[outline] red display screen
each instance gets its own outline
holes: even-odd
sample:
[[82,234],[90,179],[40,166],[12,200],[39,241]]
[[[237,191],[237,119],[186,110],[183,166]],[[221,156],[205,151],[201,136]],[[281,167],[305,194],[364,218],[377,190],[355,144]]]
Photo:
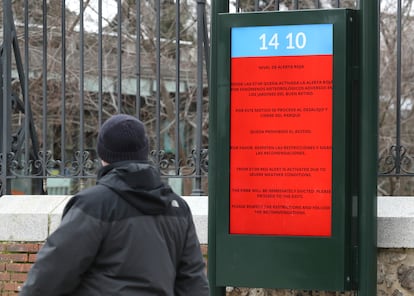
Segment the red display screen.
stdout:
[[[332,107],[333,54],[312,53],[302,54],[296,50],[293,55],[281,55],[243,56],[231,55],[230,129],[230,234],[301,236],[331,236],[332,226]],[[311,43],[310,37],[304,41],[299,38],[294,39],[298,45]],[[263,35],[258,34],[260,42]]]

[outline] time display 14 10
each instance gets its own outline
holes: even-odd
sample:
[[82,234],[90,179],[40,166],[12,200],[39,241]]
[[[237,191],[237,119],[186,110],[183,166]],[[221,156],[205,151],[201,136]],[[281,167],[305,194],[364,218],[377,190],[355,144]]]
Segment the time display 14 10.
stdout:
[[231,58],[244,57],[273,56],[295,56],[318,55],[329,55],[333,53],[333,24],[310,24],[306,25],[294,25],[272,26],[238,27],[231,28]]

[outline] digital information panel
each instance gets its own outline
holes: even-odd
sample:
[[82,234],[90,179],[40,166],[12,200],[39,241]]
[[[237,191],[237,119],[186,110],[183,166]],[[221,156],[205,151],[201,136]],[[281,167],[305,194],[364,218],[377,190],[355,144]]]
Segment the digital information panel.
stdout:
[[333,24],[307,24],[295,25],[240,27],[231,27],[231,68],[230,117],[230,234],[297,236],[315,236],[330,237],[332,233],[332,141],[333,95],[332,91],[333,71]]

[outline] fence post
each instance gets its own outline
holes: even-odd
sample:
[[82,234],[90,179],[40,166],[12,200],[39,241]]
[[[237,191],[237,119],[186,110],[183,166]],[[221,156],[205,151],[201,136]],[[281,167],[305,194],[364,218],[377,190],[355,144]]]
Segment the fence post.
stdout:
[[360,73],[361,80],[360,103],[360,130],[359,149],[360,153],[359,170],[359,238],[360,245],[359,252],[359,295],[364,296],[369,296],[376,295],[377,283],[377,168],[378,114],[379,80],[378,74],[379,28],[378,22],[379,16],[379,1],[375,0],[360,0],[360,44],[361,48]]
[[1,162],[0,166],[1,170],[0,189],[0,195],[9,194],[11,189],[10,180],[7,180],[8,164],[8,154],[10,150],[11,141],[11,137],[10,133],[11,129],[11,74],[12,40],[12,6],[10,0],[5,0],[3,3],[3,37],[2,50],[0,59],[1,71],[1,77],[0,82],[2,89],[0,97],[0,109],[2,118],[0,121],[0,128],[2,135],[0,138],[0,148]]
[[[214,233],[215,233],[216,225],[215,217],[209,215],[208,224],[209,229],[208,246],[208,275],[210,286],[210,296],[225,296],[225,287],[216,287],[216,239]],[[229,1],[225,0],[213,0],[211,3],[211,25],[210,60],[210,67],[209,76],[213,73],[217,73],[217,68],[219,66],[215,63],[217,54],[217,17],[220,12],[229,12]],[[217,112],[210,112],[217,109],[217,86],[214,80],[210,76],[209,79],[209,128],[209,158],[214,160],[216,151],[210,147],[217,147],[216,138],[212,133],[217,130]],[[218,170],[214,161],[209,161],[209,187],[213,187],[217,185],[217,180],[220,176],[216,173]],[[209,198],[209,213],[215,213],[215,203],[214,198]],[[209,190],[209,196],[212,191]],[[215,231],[209,231],[213,229]]]

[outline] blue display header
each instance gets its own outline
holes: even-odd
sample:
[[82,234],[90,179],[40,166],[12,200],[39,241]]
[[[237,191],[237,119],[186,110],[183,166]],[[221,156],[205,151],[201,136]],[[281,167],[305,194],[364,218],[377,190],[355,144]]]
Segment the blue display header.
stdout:
[[250,57],[273,56],[291,56],[314,55],[329,55],[333,54],[333,24],[309,24],[307,25],[262,26],[248,27],[233,27],[231,30],[231,57]]

